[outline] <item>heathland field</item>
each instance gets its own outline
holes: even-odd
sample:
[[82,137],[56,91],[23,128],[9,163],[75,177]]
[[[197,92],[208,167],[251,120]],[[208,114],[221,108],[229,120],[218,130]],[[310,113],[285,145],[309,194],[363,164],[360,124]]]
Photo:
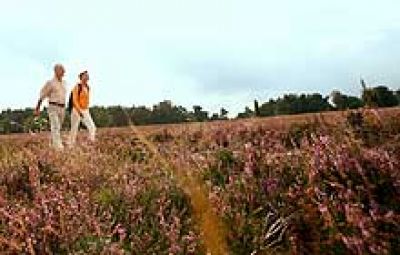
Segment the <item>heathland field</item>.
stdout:
[[400,254],[400,109],[392,109],[303,115],[220,122],[154,126],[99,130],[97,144],[90,144],[85,139],[85,133],[80,134],[79,147],[58,152],[48,149],[48,134],[0,136],[0,254],[326,254]]

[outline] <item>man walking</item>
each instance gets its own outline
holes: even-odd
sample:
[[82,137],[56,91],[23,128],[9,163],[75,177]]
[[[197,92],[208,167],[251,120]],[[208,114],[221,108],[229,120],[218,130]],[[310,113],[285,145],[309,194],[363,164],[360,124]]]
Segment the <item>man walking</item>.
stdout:
[[52,147],[58,150],[63,150],[63,145],[61,137],[61,130],[64,119],[65,113],[66,89],[66,83],[63,79],[65,72],[65,68],[61,64],[57,64],[54,68],[54,79],[47,81],[43,88],[41,90],[39,99],[36,108],[35,113],[36,117],[40,115],[40,109],[42,102],[47,98],[49,102],[48,113],[51,129],[51,141]]
[[81,73],[80,72],[79,77],[80,81],[74,88],[72,92],[72,100],[71,119],[71,123],[70,146],[75,145],[77,135],[81,121],[85,125],[89,132],[89,138],[91,142],[95,142],[96,128],[89,111],[89,102],[90,88],[88,84],[89,79],[89,75],[87,71],[85,71]]

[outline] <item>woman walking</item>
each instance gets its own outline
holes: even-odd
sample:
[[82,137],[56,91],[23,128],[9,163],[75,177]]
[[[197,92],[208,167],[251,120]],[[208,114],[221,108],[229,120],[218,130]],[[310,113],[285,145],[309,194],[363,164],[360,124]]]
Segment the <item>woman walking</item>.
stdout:
[[90,114],[89,110],[90,88],[88,84],[89,78],[89,72],[85,71],[79,74],[80,82],[73,88],[72,95],[71,123],[70,146],[75,145],[77,135],[81,121],[85,125],[88,130],[89,134],[89,138],[91,142],[95,142],[96,131],[96,127]]

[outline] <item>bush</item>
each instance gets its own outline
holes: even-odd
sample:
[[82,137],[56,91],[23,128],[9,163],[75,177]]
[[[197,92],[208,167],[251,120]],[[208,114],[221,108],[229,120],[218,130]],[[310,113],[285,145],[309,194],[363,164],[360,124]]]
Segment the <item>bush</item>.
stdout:
[[[165,161],[156,157],[128,130],[105,130],[100,133],[97,146],[82,146],[78,150],[59,153],[47,150],[47,140],[40,136],[22,136],[0,140],[0,254],[206,254],[210,238],[205,229],[213,229],[215,235],[221,235],[221,243],[226,240],[229,254],[377,254],[381,255],[400,254],[400,138],[395,118],[390,115],[376,116],[367,111],[361,115],[348,116],[345,131],[340,125],[335,129],[330,129],[315,122],[302,123],[283,129],[273,129],[262,121],[218,123],[210,127],[179,129],[170,128],[171,142],[161,139],[156,142],[169,164],[186,176],[202,176],[206,183],[205,187],[195,181],[182,181],[168,171]],[[368,131],[378,138],[368,137]],[[214,214],[220,219],[206,217]],[[186,188],[193,197],[185,193]]]
[[347,124],[354,133],[356,138],[361,140],[366,146],[370,147],[383,144],[390,136],[390,132],[387,127],[389,126],[384,126],[379,116],[371,110],[372,111],[351,111],[347,116]]
[[309,142],[312,141],[312,136],[316,134],[319,130],[319,125],[315,122],[308,122],[304,123],[294,124],[290,126],[288,131],[284,133],[283,142],[286,148],[292,149],[293,148],[300,148],[301,146],[302,141],[305,140]]
[[30,169],[28,165],[23,164],[21,165],[17,165],[13,167],[6,173],[1,177],[0,184],[1,186],[5,187],[7,195],[11,198],[25,198],[29,200],[33,199],[34,197],[35,188],[31,181],[29,177]]
[[156,132],[158,133],[151,135],[151,137],[150,137],[153,142],[163,143],[167,142],[172,141],[174,137],[172,135],[168,130],[169,129],[164,129],[160,132]]
[[226,149],[221,149],[216,153],[215,158],[216,158],[214,164],[206,171],[205,171],[203,175],[205,180],[207,180],[211,181],[212,185],[218,186],[223,188],[228,181],[229,177],[233,171],[233,169],[236,165],[236,161],[232,152]]

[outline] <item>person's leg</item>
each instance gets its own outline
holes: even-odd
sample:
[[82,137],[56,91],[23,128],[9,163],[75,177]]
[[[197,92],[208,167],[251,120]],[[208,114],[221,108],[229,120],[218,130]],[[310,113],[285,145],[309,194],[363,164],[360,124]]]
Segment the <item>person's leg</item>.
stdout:
[[50,107],[49,106],[48,112],[50,121],[51,131],[52,142],[52,146],[57,149],[63,149],[63,145],[61,139],[60,130],[61,132],[60,121],[59,116],[56,108]]
[[65,109],[62,107],[58,107],[57,112],[59,120],[60,132],[60,139],[61,143],[63,141],[62,138],[62,134],[61,134],[63,129],[63,125],[65,118]]
[[77,134],[79,130],[79,126],[80,124],[81,118],[77,111],[74,109],[73,108],[71,115],[71,127],[69,145],[71,146],[75,145],[76,141]]
[[92,142],[96,141],[95,140],[96,132],[96,127],[92,118],[90,114],[89,110],[85,110],[82,112],[83,116],[83,122],[87,128],[89,132],[89,137]]
[[48,108],[48,114],[50,126],[50,141],[49,146],[54,147],[55,142],[55,128],[54,128],[56,124],[57,118],[56,119],[56,114],[54,112],[51,108]]
[[59,111],[59,113],[60,125],[62,131],[63,124],[65,120],[65,110],[64,108],[60,108]]

